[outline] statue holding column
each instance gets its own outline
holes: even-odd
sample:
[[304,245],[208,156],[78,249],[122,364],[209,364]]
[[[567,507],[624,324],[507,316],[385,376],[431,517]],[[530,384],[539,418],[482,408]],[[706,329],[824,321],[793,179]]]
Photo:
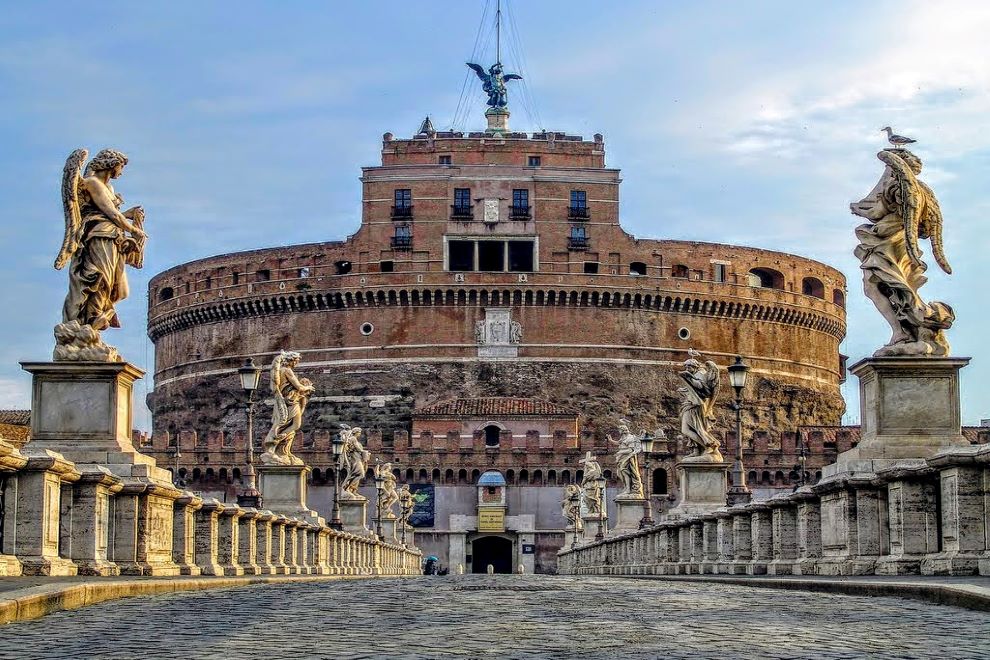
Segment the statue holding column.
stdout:
[[303,465],[303,461],[294,455],[291,450],[291,445],[302,423],[302,416],[308,403],[309,398],[315,389],[310,380],[297,377],[294,371],[302,356],[296,352],[281,351],[274,359],[271,366],[270,386],[274,397],[271,427],[264,441],[265,452],[258,458],[262,464],[275,465]]
[[85,149],[77,149],[70,154],[64,166],[62,181],[62,197],[65,225],[64,240],[53,265],[58,271],[69,265],[69,288],[63,305],[62,322],[53,329],[57,341],[52,358],[56,361],[120,362],[116,348],[103,343],[100,333],[108,327],[121,327],[115,305],[129,295],[126,267],[142,268],[146,236],[143,227],[145,213],[139,205],[122,211],[123,199],[115,190],[111,181],[120,177],[128,161],[127,155],[113,149],[103,149],[83,168],[89,152]]
[[864,292],[892,328],[892,336],[888,343],[874,353],[874,357],[900,356],[945,357],[949,355],[949,345],[944,333],[954,322],[956,316],[950,306],[940,301],[925,302],[918,291],[926,282],[927,264],[923,261],[918,239],[930,239],[934,260],[945,273],[951,274],[951,268],[943,251],[941,211],[932,190],[918,178],[922,168],[922,161],[906,148],[889,148],[878,153],[877,158],[886,165],[879,181],[865,198],[850,205],[851,212],[870,221],[857,227],[855,233],[859,243],[853,252],[862,264]]

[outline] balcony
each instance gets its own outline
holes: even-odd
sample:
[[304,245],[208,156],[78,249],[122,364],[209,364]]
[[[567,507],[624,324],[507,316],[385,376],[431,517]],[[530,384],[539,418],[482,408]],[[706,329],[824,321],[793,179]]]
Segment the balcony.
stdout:
[[510,218],[515,219],[531,219],[531,206],[527,205],[514,205],[510,207]]
[[568,249],[576,251],[584,251],[589,249],[589,241],[587,237],[569,237],[568,242]]
[[577,207],[571,206],[568,209],[568,219],[575,220],[586,220],[590,217],[589,212],[587,207],[581,206]]
[[393,236],[391,239],[391,248],[394,250],[410,250],[412,247],[412,236]]
[[457,204],[451,206],[451,219],[466,221],[470,221],[474,219],[473,212],[473,207],[469,205],[455,205]]
[[408,206],[391,206],[391,215],[392,219],[400,219],[404,220],[413,218],[413,204]]

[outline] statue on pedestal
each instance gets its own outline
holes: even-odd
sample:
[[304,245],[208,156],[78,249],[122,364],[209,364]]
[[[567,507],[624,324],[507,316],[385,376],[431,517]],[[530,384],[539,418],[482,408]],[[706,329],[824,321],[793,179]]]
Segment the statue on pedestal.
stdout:
[[374,468],[375,477],[382,479],[382,488],[380,492],[380,501],[378,505],[379,510],[383,519],[395,519],[396,516],[392,509],[395,504],[399,502],[399,495],[396,488],[397,482],[395,476],[392,471],[391,463],[377,463]]
[[583,523],[581,517],[581,501],[580,497],[582,490],[580,486],[573,484],[569,484],[564,487],[563,498],[561,504],[562,515],[567,521],[567,528],[572,529],[579,532],[583,530]]
[[684,364],[684,369],[678,376],[685,382],[686,386],[677,389],[683,396],[680,406],[681,433],[693,446],[695,450],[694,454],[684,459],[685,462],[704,462],[719,463],[723,462],[719,440],[711,434],[711,425],[715,418],[714,407],[720,384],[720,377],[718,366],[711,360],[701,362],[702,354],[689,348],[689,357]]
[[483,90],[488,96],[487,106],[495,110],[504,110],[507,105],[507,88],[504,82],[514,80],[522,80],[522,76],[515,74],[504,74],[502,64],[498,61],[486,71],[482,66],[474,63],[466,63],[477,75],[483,86]]
[[342,499],[357,500],[365,500],[364,496],[360,495],[358,490],[366,474],[368,465],[371,455],[364,447],[360,440],[363,430],[359,427],[352,428],[344,425],[340,433],[344,444],[340,455],[338,469],[344,472],[340,495]]
[[617,447],[615,456],[618,474],[624,487],[617,496],[617,499],[645,499],[644,490],[639,465],[638,455],[642,450],[642,445],[639,437],[631,433],[628,420],[620,420],[619,427],[619,440],[609,436],[609,441]]
[[880,180],[866,198],[850,205],[851,212],[870,221],[857,227],[855,231],[859,244],[853,252],[862,264],[864,291],[891,327],[893,336],[886,345],[875,352],[873,356],[925,356],[944,357],[949,355],[949,346],[944,333],[956,319],[950,305],[937,301],[927,303],[919,296],[919,289],[928,281],[924,274],[927,268],[918,243],[919,238],[931,240],[934,259],[946,274],[952,273],[942,246],[942,217],[938,203],[931,189],[917,178],[922,168],[922,160],[905,148],[891,148],[878,152],[878,158],[886,165]]
[[593,454],[588,450],[585,457],[578,462],[585,466],[581,484],[582,494],[582,501],[588,516],[600,516],[602,512],[602,506],[604,494],[599,482],[603,475],[602,467]]
[[399,487],[397,494],[400,512],[400,521],[404,527],[408,527],[411,516],[415,510],[416,498],[411,492],[408,484],[404,484]]
[[115,362],[122,361],[115,348],[103,342],[99,333],[110,327],[121,327],[114,305],[127,297],[129,292],[125,266],[142,267],[146,235],[143,230],[144,210],[139,205],[120,212],[123,200],[110,183],[120,177],[128,161],[127,156],[113,149],[103,149],[82,169],[88,155],[87,149],[76,149],[67,159],[62,176],[62,197],[65,222],[65,236],[54,266],[59,271],[69,263],[69,289],[63,307],[62,322],[55,327],[56,345],[53,356],[54,361],[90,361]]
[[270,384],[274,399],[271,427],[264,441],[265,452],[258,458],[261,463],[271,465],[303,465],[303,461],[292,454],[291,445],[294,438],[301,426],[303,413],[308,403],[309,397],[315,389],[310,380],[297,377],[293,370],[302,357],[296,352],[281,351],[275,358],[271,366]]

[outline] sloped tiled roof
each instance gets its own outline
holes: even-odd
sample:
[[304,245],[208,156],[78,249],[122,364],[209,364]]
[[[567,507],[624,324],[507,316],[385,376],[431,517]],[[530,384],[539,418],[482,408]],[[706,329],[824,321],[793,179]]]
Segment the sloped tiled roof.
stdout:
[[[801,430],[805,437],[812,433],[819,433],[825,443],[834,443],[840,433],[846,434],[854,447],[861,440],[861,426],[802,426]],[[972,444],[981,444],[990,443],[990,427],[974,426],[963,426],[961,430],[964,437]]]
[[29,426],[31,411],[29,410],[0,410],[0,424],[5,424],[23,426]]
[[413,417],[434,417],[453,418],[457,417],[486,418],[512,416],[577,417],[575,412],[545,400],[526,398],[500,397],[488,398],[460,398],[426,406],[413,411]]

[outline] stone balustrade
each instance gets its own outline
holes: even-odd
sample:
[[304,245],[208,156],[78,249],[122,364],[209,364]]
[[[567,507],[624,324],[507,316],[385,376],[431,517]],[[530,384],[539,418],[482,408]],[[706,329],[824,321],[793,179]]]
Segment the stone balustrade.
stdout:
[[927,459],[905,460],[874,472],[846,472],[768,500],[675,519],[668,518],[647,529],[613,535],[558,552],[558,569],[564,574],[635,575],[715,574],[782,575],[990,575],[990,444],[947,449]]
[[5,505],[0,511],[0,576],[21,575],[358,575],[419,575],[422,553],[417,548],[332,529],[324,524],[284,515],[274,511],[240,507],[136,477],[124,478],[97,464],[76,465],[55,451],[19,449],[0,439],[0,478],[3,484]]

